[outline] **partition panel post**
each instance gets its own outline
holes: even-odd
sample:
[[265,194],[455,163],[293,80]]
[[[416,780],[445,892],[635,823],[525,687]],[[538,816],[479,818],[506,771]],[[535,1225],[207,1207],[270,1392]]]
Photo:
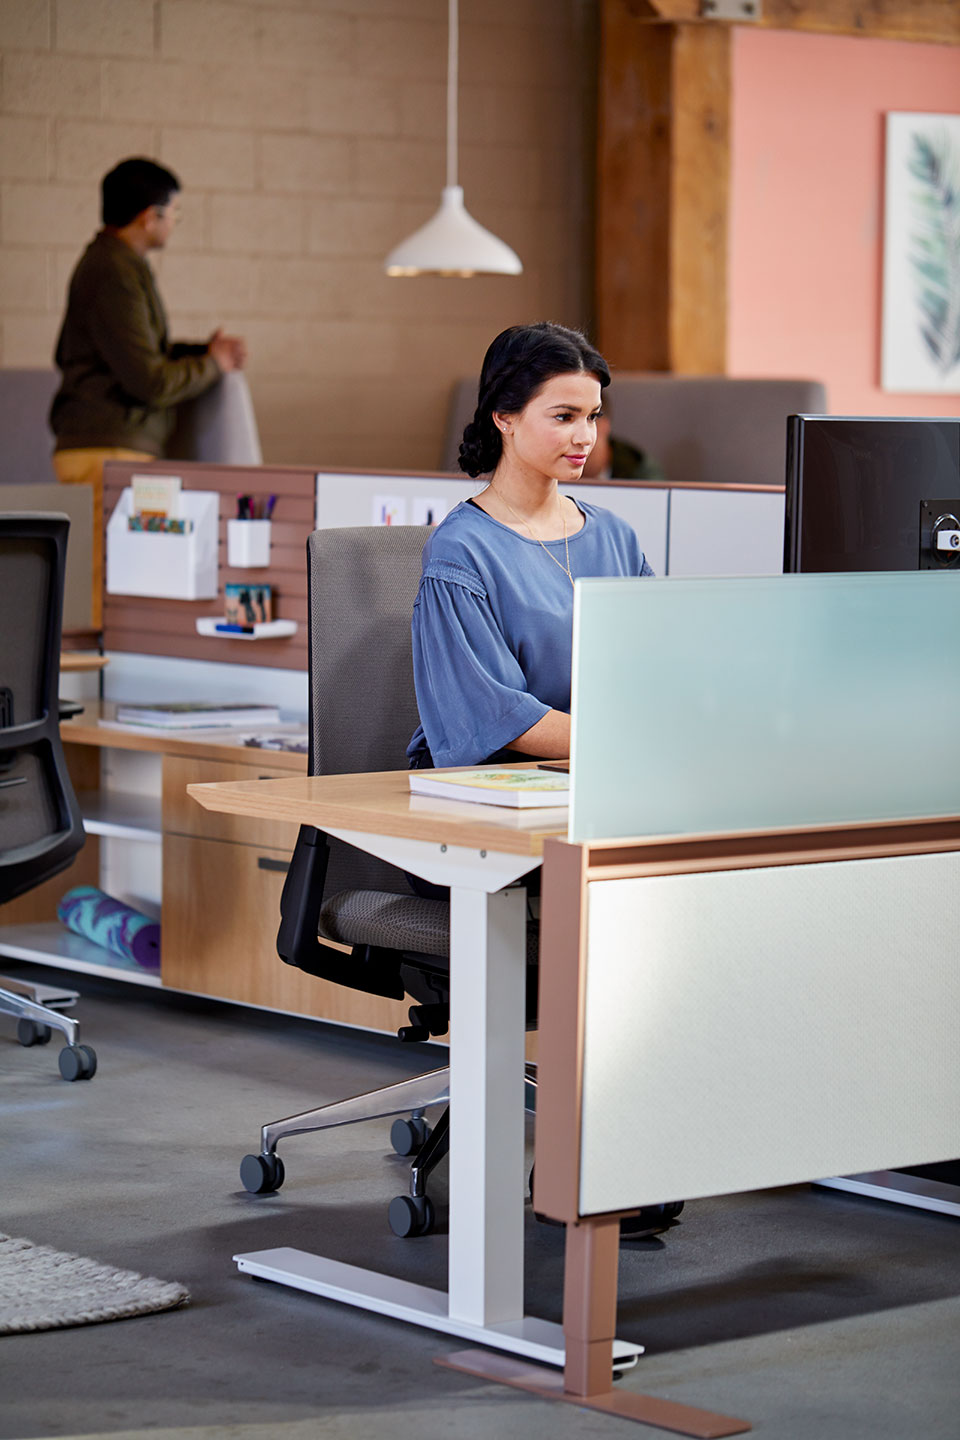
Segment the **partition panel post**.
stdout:
[[612,1383],[613,1341],[615,1335],[619,1245],[619,1216],[583,1220],[577,1224],[568,1224],[566,1237],[563,1318],[566,1349],[563,1389],[572,1394],[588,1396],[609,1392]]

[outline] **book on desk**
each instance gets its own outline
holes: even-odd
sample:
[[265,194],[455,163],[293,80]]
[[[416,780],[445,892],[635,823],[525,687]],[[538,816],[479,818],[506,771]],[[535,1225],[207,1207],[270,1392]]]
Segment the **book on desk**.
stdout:
[[409,771],[410,793],[440,798],[518,808],[539,808],[569,804],[569,779],[566,775],[549,773],[539,769],[519,769],[507,767],[494,767],[445,774],[433,771]]

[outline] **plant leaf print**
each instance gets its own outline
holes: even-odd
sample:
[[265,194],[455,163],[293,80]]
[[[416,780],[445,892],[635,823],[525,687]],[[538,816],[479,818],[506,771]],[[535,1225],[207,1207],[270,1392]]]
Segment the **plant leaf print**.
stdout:
[[942,130],[939,134],[914,133],[912,150],[908,162],[910,173],[920,184],[911,194],[910,264],[914,273],[916,301],[920,312],[920,329],[925,345],[942,376],[960,361],[960,147],[951,146],[949,134]]

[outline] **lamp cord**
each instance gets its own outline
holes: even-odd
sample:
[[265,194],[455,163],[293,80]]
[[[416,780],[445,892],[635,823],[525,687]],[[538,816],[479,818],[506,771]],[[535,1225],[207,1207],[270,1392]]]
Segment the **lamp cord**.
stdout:
[[457,185],[458,109],[458,0],[448,0],[448,53],[447,76],[447,174],[446,183],[448,188]]

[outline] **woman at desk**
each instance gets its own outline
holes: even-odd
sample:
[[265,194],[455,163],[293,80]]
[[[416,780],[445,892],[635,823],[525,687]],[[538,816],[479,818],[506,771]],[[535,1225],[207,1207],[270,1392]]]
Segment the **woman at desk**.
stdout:
[[578,482],[596,438],[602,391],[611,382],[607,364],[581,333],[547,322],[505,329],[491,344],[483,361],[476,414],[465,430],[458,464],[471,477],[491,476],[477,496],[456,506],[429,538],[423,552],[423,572],[412,618],[414,677],[421,722],[406,751],[413,769],[531,758],[561,758],[569,755],[573,582],[576,577],[653,575],[631,526],[611,512],[560,494],[559,484]]

